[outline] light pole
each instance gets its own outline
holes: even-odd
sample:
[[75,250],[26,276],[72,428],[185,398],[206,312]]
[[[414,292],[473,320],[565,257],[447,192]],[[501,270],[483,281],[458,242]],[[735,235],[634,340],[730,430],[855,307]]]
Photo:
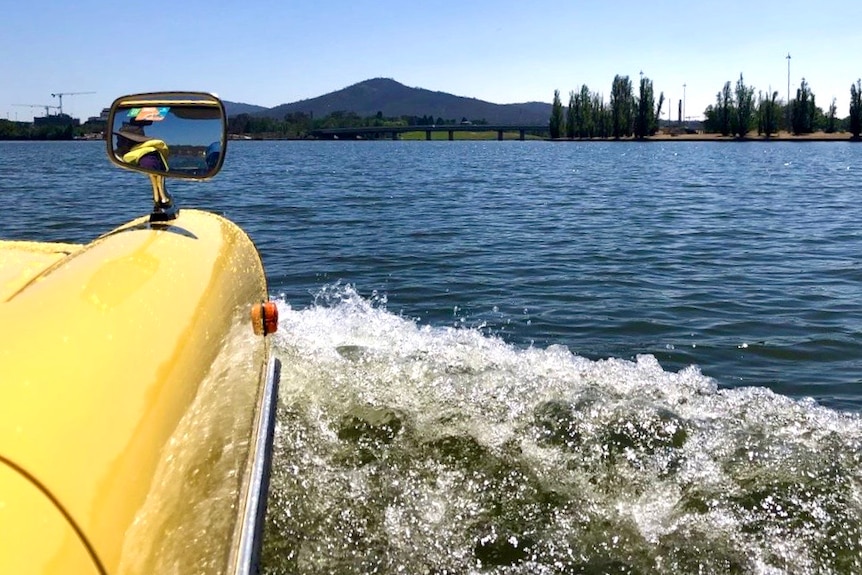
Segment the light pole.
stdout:
[[686,101],[686,83],[684,83],[683,86],[684,91],[683,100],[683,119],[686,125],[687,125],[686,107],[685,103]]
[[787,61],[787,95],[786,110],[787,130],[790,131],[790,113],[791,115],[790,106],[790,64],[791,56],[788,51],[788,53],[786,57]]
[[790,98],[790,65],[791,55],[788,53],[786,57],[787,61],[787,102],[789,106]]

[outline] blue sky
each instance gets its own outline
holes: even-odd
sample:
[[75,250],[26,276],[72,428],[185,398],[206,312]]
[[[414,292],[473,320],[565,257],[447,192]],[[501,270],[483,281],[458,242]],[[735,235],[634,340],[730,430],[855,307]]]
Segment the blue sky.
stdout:
[[756,91],[778,90],[781,100],[787,96],[789,52],[791,96],[804,76],[824,111],[835,97],[840,117],[848,114],[850,84],[862,75],[861,41],[862,1],[769,0],[706,2],[662,0],[651,1],[511,0],[299,0],[230,2],[189,0],[173,3],[11,0],[0,9],[0,118],[27,120],[45,111],[12,104],[57,105],[56,92],[96,92],[63,98],[64,111],[79,117],[95,115],[117,96],[140,91],[183,89],[211,91],[228,100],[271,106],[321,95],[373,77],[390,77],[404,84],[499,103],[552,100],[556,88],[567,104],[568,93],[584,84],[608,97],[614,74],[629,75],[636,86],[641,70],[671,102],[675,120],[677,101],[685,97],[685,115],[698,118],[727,80],[734,86],[740,74]]

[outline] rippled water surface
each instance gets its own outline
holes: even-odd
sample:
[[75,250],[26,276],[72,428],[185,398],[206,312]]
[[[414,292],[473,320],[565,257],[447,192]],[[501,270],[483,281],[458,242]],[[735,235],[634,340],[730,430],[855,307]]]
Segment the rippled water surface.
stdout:
[[[610,143],[554,144],[540,142],[241,142],[231,144],[223,173],[210,183],[177,183],[171,188],[180,203],[222,211],[245,228],[259,247],[282,312],[277,348],[284,364],[276,450],[264,558],[267,573],[862,573],[862,437],[860,377],[862,370],[862,233],[862,147],[846,143]],[[0,224],[1,237],[82,242],[150,208],[146,180],[109,166],[97,143],[0,143],[0,189],[9,211]]]

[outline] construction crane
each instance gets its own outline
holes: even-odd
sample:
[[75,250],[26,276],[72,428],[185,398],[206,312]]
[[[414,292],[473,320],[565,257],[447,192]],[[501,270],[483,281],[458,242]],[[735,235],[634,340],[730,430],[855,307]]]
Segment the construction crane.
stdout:
[[52,93],[51,96],[59,99],[59,114],[63,114],[62,104],[62,100],[63,96],[73,95],[90,94],[94,94],[95,92],[90,91],[88,92],[62,92]]
[[50,109],[54,109],[59,110],[62,114],[60,106],[45,105],[39,104],[12,104],[15,106],[27,107],[36,108],[45,108],[45,115],[48,116],[50,115]]

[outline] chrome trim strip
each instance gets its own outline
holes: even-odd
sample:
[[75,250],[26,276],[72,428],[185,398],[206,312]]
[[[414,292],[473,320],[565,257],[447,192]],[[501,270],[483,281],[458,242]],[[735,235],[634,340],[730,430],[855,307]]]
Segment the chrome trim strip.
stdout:
[[253,575],[259,573],[259,566],[271,466],[281,363],[274,357],[269,359],[261,402],[260,417],[255,435],[258,439],[255,447],[247,498],[242,523],[236,570],[236,575]]

